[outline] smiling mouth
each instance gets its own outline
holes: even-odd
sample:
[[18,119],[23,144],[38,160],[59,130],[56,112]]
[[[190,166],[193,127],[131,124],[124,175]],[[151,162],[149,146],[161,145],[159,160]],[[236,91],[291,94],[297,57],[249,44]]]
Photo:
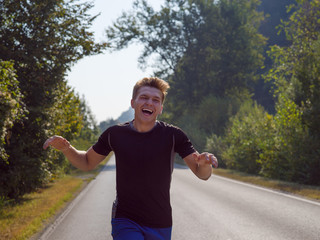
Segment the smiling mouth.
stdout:
[[147,115],[152,115],[153,113],[153,111],[149,109],[142,109],[142,112]]

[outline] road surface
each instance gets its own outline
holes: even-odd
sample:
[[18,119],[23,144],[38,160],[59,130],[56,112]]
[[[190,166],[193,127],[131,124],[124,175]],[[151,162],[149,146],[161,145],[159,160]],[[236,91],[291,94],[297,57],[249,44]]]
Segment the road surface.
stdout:
[[[177,166],[174,171],[171,192],[171,199],[173,210],[173,225],[172,240],[250,240],[274,240],[316,240],[320,239],[320,203],[276,192],[216,176],[212,176],[208,181],[200,181],[185,167]],[[69,206],[66,210],[42,235],[39,239],[46,240],[102,240],[111,239],[111,211],[112,203],[115,198],[115,172],[114,157],[112,157],[108,164],[102,171]]]

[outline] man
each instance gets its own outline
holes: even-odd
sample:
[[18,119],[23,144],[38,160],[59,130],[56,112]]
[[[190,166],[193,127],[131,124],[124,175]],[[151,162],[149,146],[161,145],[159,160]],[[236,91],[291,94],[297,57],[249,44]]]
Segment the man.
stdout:
[[168,83],[158,78],[144,78],[137,82],[133,90],[131,105],[135,112],[133,121],[113,126],[100,135],[98,142],[86,151],[79,151],[72,147],[67,140],[59,136],[50,137],[44,144],[44,150],[50,145],[62,152],[74,166],[85,171],[95,168],[112,150],[115,154],[116,160],[116,175],[117,197],[114,203],[112,221],[112,235],[115,240],[141,240],[145,239],[152,240],[171,240],[172,224],[172,214],[169,195],[174,155],[175,151],[181,156],[195,175],[201,179],[206,180],[212,175],[212,165],[217,168],[218,162],[214,155],[210,153],[199,154],[193,147],[190,141],[181,129],[157,120],[163,109],[163,103],[169,87]]

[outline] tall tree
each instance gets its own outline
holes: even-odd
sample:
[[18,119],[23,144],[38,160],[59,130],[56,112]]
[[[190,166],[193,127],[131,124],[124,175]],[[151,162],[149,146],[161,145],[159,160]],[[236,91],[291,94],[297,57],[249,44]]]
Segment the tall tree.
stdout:
[[19,83],[17,80],[15,71],[13,67],[13,63],[11,62],[0,61],[0,161],[3,165],[6,161],[7,163],[8,155],[5,150],[5,146],[8,142],[11,134],[11,129],[14,123],[21,121],[24,116],[25,118],[26,110],[24,104],[22,100],[23,96],[20,91],[19,87]]
[[[106,30],[107,36],[107,42],[110,44],[111,50],[120,50],[135,42],[142,44],[144,47],[143,51],[139,59],[140,67],[143,68],[150,65],[148,60],[151,56],[155,56],[156,58],[155,70],[159,73],[167,74],[169,72],[173,72],[176,64],[184,54],[186,48],[189,43],[188,33],[184,29],[183,21],[184,15],[184,11],[191,3],[191,1],[183,0],[166,0],[163,6],[159,12],[157,12],[148,4],[146,0],[135,0],[132,11],[125,12]],[[198,20],[194,23],[196,24],[201,20]]]
[[[280,33],[278,28],[282,21],[287,21],[291,13],[287,11],[287,7],[291,4],[295,3],[297,0],[261,0],[261,3],[258,7],[258,11],[265,13],[265,19],[261,23],[259,30],[260,33],[267,38],[267,44],[265,45],[264,52],[265,61],[264,62],[264,68],[259,71],[261,75],[269,71],[272,66],[272,59],[268,56],[267,51],[269,51],[271,46],[275,45],[282,46],[286,46],[290,45],[290,41],[286,39],[285,33],[280,31]],[[254,99],[266,109],[271,113],[275,113],[275,103],[273,98],[271,89],[273,84],[272,82],[265,82],[261,76],[255,85],[254,90]]]
[[263,60],[262,51],[265,40],[262,35],[258,33],[259,22],[264,18],[261,14],[256,11],[259,1],[226,1],[222,0],[216,3],[204,1],[198,1],[190,7],[195,8],[192,12],[196,13],[200,16],[193,16],[194,19],[202,19],[201,23],[196,29],[186,23],[186,28],[190,29],[191,41],[193,43],[188,46],[183,57],[176,67],[175,75],[171,75],[170,80],[172,87],[171,91],[175,92],[174,96],[177,97],[174,102],[184,100],[191,105],[198,104],[206,97],[210,94],[219,97],[232,96],[244,92],[252,91],[251,86],[258,79],[257,70],[263,65]]
[[[315,184],[320,184],[319,170],[320,172],[320,105],[319,101],[320,95],[320,35],[319,21],[320,1],[316,0],[298,0],[296,6],[291,6],[295,11],[290,17],[288,21],[283,23],[282,28],[288,39],[293,43],[289,46],[285,47],[274,46],[271,50],[271,55],[274,62],[274,66],[270,71],[268,75],[268,79],[275,82],[275,94],[277,101],[278,137],[284,139],[283,145],[287,151],[282,157],[283,161],[287,163],[286,170],[290,167],[292,180]],[[279,121],[279,119],[287,119],[287,121]]]
[[217,1],[195,0],[191,1],[185,0],[166,0],[161,9],[157,12],[152,9],[145,0],[135,0],[133,11],[123,13],[107,31],[107,40],[114,49],[121,49],[133,42],[138,42],[144,45],[144,50],[140,57],[140,63],[144,66],[148,64],[149,57],[157,55],[155,74],[168,80],[171,86],[167,104],[168,118],[182,116],[188,107],[195,106],[201,103],[204,97],[211,95],[217,97],[249,95],[251,84],[258,78],[256,73],[263,63],[263,57],[262,52],[265,41],[264,37],[258,33],[259,24],[263,17],[256,9],[259,4],[259,0],[242,0],[238,1],[224,0]]
[[[282,46],[286,46],[290,45],[290,43],[283,32],[279,32],[279,26],[283,21],[287,21],[290,15],[290,12],[288,12],[288,8],[291,4],[295,4],[297,0],[284,0],[280,1],[274,0],[261,0],[261,4],[257,8],[258,11],[262,11],[265,15],[265,19],[261,23],[259,30],[267,39],[267,43],[266,48],[275,45]],[[267,59],[271,65],[272,63],[268,57]]]
[[[10,144],[6,145],[6,150],[9,156],[7,164],[2,166],[1,171],[2,180],[6,185],[1,184],[2,190],[11,197],[17,197],[29,191],[42,184],[50,174],[50,169],[47,157],[47,153],[41,150],[42,143],[47,137],[60,131],[53,122],[57,122],[54,116],[64,117],[64,123],[70,123],[67,132],[79,131],[79,126],[72,130],[73,125],[70,121],[75,121],[70,116],[74,114],[76,96],[67,95],[65,100],[60,98],[67,93],[65,78],[66,72],[72,64],[85,56],[100,53],[106,44],[98,44],[93,41],[93,34],[88,30],[96,16],[91,17],[88,13],[93,4],[80,2],[76,0],[55,0],[33,1],[23,0],[19,1],[9,0],[2,0],[0,7],[0,59],[14,61],[14,67],[17,72],[17,77],[21,91],[24,96],[24,101],[29,112],[27,118],[21,123],[13,125]],[[68,102],[63,115],[56,113],[56,101]],[[80,118],[75,120],[81,122]]]
[[78,136],[72,141],[72,145],[76,147],[78,149],[87,149],[94,144],[98,137],[99,133],[101,133],[94,116],[92,113],[90,108],[86,102],[86,101],[83,95],[80,101],[80,112],[83,118],[82,120],[83,122],[83,126],[81,129],[79,136]]

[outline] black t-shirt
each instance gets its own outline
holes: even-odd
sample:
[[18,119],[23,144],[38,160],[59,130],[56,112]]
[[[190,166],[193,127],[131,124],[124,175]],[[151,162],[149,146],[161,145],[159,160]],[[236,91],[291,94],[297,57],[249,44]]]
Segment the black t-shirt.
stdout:
[[170,202],[170,187],[174,156],[176,152],[183,158],[196,151],[190,141],[182,130],[166,123],[157,121],[155,127],[148,132],[139,132],[134,129],[132,122],[116,125],[109,128],[100,136],[98,141],[93,147],[94,151],[102,155],[108,155],[112,150],[115,154],[116,160],[116,175],[117,195],[114,218],[124,217],[128,218],[144,226],[156,228],[164,228],[172,226],[172,212]]

